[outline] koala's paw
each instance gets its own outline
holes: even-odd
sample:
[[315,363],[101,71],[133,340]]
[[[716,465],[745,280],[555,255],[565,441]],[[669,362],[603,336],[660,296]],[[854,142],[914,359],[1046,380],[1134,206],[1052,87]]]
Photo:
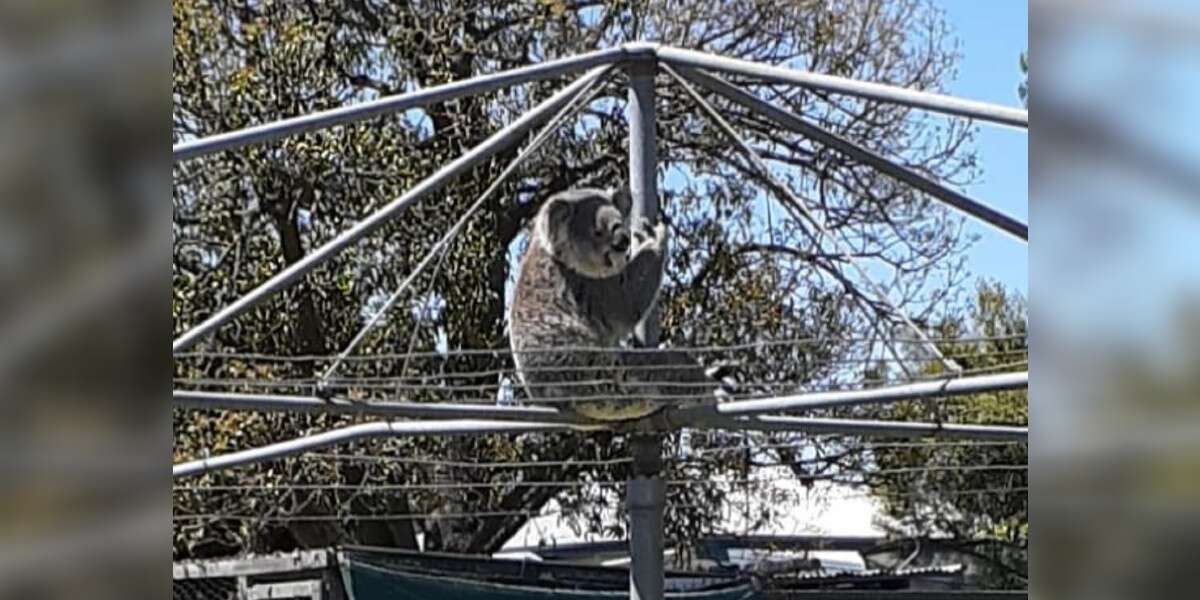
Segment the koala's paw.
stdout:
[[654,236],[654,227],[646,217],[639,217],[632,225],[631,229],[635,242],[643,243]]
[[634,254],[643,249],[653,249],[660,252],[665,251],[667,240],[667,230],[665,224],[661,223],[652,226],[648,219],[640,218],[635,225],[632,230],[634,241]]

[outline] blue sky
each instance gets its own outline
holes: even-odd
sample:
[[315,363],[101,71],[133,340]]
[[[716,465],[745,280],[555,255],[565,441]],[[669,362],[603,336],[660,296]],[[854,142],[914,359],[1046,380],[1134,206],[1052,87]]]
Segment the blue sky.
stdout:
[[[1018,63],[1020,53],[1028,48],[1028,19],[1027,2],[1021,1],[944,0],[941,4],[961,44],[962,59],[959,65],[959,78],[946,86],[948,93],[969,98],[1020,107],[1016,89],[1021,79]],[[971,196],[1028,224],[1028,136],[1026,130],[990,125],[980,125],[977,146],[982,172],[980,179],[965,190]],[[982,237],[969,253],[970,268],[975,276],[996,279],[1028,298],[1028,258],[1027,245],[1011,236],[972,222],[968,230]]]
[[[1018,107],[1022,106],[1016,90],[1022,78],[1019,68],[1019,56],[1028,47],[1027,4],[1021,1],[944,0],[940,3],[953,30],[952,35],[959,40],[962,55],[956,80],[947,82],[946,93],[967,98]],[[963,190],[970,196],[1028,224],[1028,135],[1026,130],[990,124],[979,124],[976,145],[982,173],[977,181]],[[968,217],[966,231],[981,238],[968,252],[969,267],[974,278],[996,279],[1028,299],[1028,244]],[[665,182],[668,187],[688,174],[673,170],[666,173]]]

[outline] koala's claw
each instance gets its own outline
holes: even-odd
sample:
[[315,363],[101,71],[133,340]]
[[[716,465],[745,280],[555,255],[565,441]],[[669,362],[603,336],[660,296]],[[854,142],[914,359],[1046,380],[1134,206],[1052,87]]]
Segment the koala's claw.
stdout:
[[652,246],[654,242],[652,229],[648,220],[642,217],[632,224],[631,231],[634,243],[630,246],[630,256],[635,256],[647,248]]
[[654,234],[654,227],[651,225],[649,220],[644,217],[639,217],[637,221],[632,228],[632,232],[635,240],[639,242],[643,242],[648,239],[652,238]]
[[660,248],[664,246],[666,241],[667,231],[665,224],[660,223],[653,226],[647,218],[640,217],[632,229],[633,236],[636,243],[637,248],[652,247]]

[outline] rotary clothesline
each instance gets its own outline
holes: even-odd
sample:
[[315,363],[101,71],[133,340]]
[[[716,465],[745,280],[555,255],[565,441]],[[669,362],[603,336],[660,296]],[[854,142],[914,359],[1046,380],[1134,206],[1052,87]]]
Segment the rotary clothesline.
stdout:
[[[631,174],[637,210],[647,209],[644,190],[653,190],[654,148],[633,148],[639,143],[653,144],[653,68],[647,78],[644,67],[663,65],[690,92],[711,115],[717,113],[682,81],[696,83],[755,114],[899,180],[964,213],[1027,241],[1027,226],[1002,213],[748,93],[698,69],[740,75],[1027,128],[1027,111],[923,92],[741,61],[653,44],[635,43],[351,106],[300,116],[173,146],[176,161],[297,133],[439,102],[508,85],[560,76],[586,69],[592,70],[409,190],[178,337],[171,348],[179,360],[201,340],[268,297],[291,286],[323,262],[368,235],[456,177],[511,146],[543,120],[556,115],[506,172],[535,150],[546,135],[615,64],[638,65],[642,75],[631,77],[631,122],[638,131],[631,133]],[[501,433],[541,433],[624,428],[622,424],[589,422],[547,406],[516,407],[416,402],[364,402],[353,400],[176,390],[176,405],[197,408],[247,408],[271,410],[312,410],[437,420],[364,423],[222,456],[203,458],[173,466],[174,477],[268,460],[361,439],[422,435],[481,435]],[[869,389],[816,391],[788,396],[733,401],[698,407],[669,407],[642,421],[653,429],[698,428],[919,437],[946,435],[985,439],[1026,440],[1027,428],[962,424],[898,422],[783,416],[775,414],[1024,389],[1028,384],[1028,372],[966,375]],[[652,537],[632,545],[636,573],[632,587],[637,597],[659,597],[653,578],[645,579],[662,562]],[[389,298],[389,306],[448,243],[473,211],[468,211]],[[350,355],[371,327],[369,322],[335,360],[326,365],[322,382],[340,384],[332,376],[340,364],[355,359]],[[919,343],[948,365],[955,365],[902,313],[892,305],[889,311],[915,331]],[[907,360],[896,349],[895,340],[886,340],[895,362],[913,379]],[[641,484],[630,492],[631,502],[654,489]],[[648,521],[634,522],[635,537],[645,534]],[[888,298],[874,286],[875,295]]]

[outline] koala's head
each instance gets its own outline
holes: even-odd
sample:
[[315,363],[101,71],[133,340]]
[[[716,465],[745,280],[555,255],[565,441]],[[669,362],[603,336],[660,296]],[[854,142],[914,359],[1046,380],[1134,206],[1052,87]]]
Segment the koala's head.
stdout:
[[627,190],[619,189],[604,190],[584,188],[564,192],[551,197],[541,208],[535,220],[534,230],[535,240],[549,253],[569,268],[583,276],[597,279],[611,277],[621,272],[628,264],[631,235],[626,222],[630,207],[630,197]]

